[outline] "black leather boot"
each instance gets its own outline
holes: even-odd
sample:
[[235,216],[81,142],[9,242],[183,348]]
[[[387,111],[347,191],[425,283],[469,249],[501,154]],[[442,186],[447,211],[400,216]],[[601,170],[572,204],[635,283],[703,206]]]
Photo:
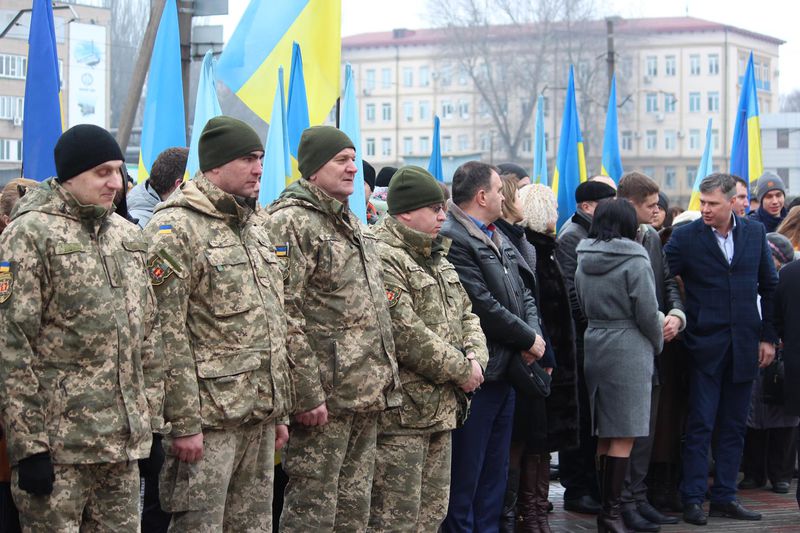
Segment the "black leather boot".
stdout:
[[621,493],[627,469],[629,458],[625,457],[601,456],[601,486],[602,512],[597,518],[598,533],[628,533],[627,529],[621,515]]
[[516,525],[516,509],[518,497],[518,491],[520,479],[520,471],[512,468],[509,473],[503,508],[500,516],[499,533],[514,533]]

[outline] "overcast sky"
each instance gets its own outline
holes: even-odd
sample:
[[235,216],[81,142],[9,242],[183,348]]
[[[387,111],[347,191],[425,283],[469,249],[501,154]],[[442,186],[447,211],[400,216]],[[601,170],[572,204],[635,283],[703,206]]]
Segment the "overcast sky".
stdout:
[[[795,0],[760,0],[756,2],[729,0],[683,0],[658,2],[651,0],[598,0],[608,6],[601,15],[619,15],[623,17],[658,17],[687,15],[731,25],[772,36],[788,42],[780,48],[780,73],[779,82],[780,92],[784,94],[800,88],[800,37],[795,37],[800,13],[800,3]],[[427,0],[342,0],[342,36],[375,31],[385,31],[400,27],[413,28],[431,27],[431,23],[427,17]],[[247,0],[229,0],[230,12],[225,25],[226,40],[231,33],[247,4]]]

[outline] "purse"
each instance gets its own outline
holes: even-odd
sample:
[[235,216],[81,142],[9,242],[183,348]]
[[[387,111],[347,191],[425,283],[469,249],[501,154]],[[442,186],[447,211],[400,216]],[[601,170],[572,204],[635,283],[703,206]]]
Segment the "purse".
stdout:
[[779,405],[781,406],[785,404],[784,395],[784,387],[785,375],[784,362],[779,355],[771,364],[764,369],[762,381],[762,400],[765,404],[772,405]]
[[506,377],[514,388],[516,392],[526,397],[533,398],[546,398],[550,395],[552,378],[543,368],[536,363],[527,366],[521,357],[511,357],[506,372]]

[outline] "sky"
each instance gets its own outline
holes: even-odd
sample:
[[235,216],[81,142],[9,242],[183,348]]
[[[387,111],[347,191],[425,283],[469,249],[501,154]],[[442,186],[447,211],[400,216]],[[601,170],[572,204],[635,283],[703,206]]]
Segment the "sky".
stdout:
[[[607,6],[601,9],[601,16],[618,15],[627,18],[681,16],[687,15],[726,24],[761,33],[787,41],[780,49],[779,81],[780,93],[786,94],[796,89],[800,90],[800,37],[794,37],[797,33],[797,21],[800,14],[800,3],[793,0],[760,0],[753,2],[730,0],[672,0],[666,1],[644,0],[598,0],[598,5]],[[347,36],[365,32],[384,31],[403,27],[413,29],[433,26],[427,16],[427,0],[342,0],[342,35]],[[229,14],[224,20],[226,40],[230,36],[247,4],[247,0],[229,0]]]

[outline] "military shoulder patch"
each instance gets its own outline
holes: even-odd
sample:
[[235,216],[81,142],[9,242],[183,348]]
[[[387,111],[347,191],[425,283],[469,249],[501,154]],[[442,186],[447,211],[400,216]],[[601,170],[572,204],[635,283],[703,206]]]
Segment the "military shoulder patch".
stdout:
[[14,280],[10,262],[0,262],[0,304],[4,303],[11,297],[13,288]]
[[282,245],[276,246],[275,247],[275,253],[277,257],[282,258],[288,258],[289,254],[290,245],[288,242]]
[[386,286],[386,295],[388,303],[390,308],[394,307],[398,302],[402,294],[402,289],[396,287]]
[[157,254],[156,256],[152,257],[147,266],[147,270],[153,285],[160,285],[164,283],[168,277],[174,273],[174,271],[169,263]]

